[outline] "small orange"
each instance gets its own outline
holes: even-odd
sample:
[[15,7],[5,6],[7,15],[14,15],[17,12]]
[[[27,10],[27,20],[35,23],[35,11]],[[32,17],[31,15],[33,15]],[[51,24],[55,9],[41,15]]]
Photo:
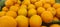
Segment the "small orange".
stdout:
[[48,8],[52,6],[50,5],[52,4],[46,3],[44,4],[44,8]]
[[0,11],[0,17],[3,16],[5,16],[6,12],[4,11]]
[[47,11],[49,11],[54,15],[56,15],[56,9],[52,7],[47,8]]
[[46,9],[42,7],[38,7],[37,10],[38,15],[42,15],[40,14],[43,13],[45,10]]
[[58,24],[53,24],[49,27],[60,27],[60,25]]
[[54,16],[53,21],[59,21],[59,20],[56,16],[55,18]]
[[18,6],[11,6],[9,10],[12,11],[13,11],[17,12],[19,8]]
[[17,13],[13,11],[8,11],[6,14],[6,16],[10,16],[15,18],[16,16],[17,18]]
[[35,9],[31,9],[29,10],[28,11],[28,17],[30,17],[37,14],[37,11]]
[[58,3],[56,3],[52,6],[55,8],[60,8],[60,4]]
[[9,9],[7,7],[3,7],[2,10],[2,11],[6,11],[6,13]]
[[42,23],[42,20],[40,16],[38,15],[33,15],[32,17],[31,15],[30,22],[30,27],[40,27]]
[[56,16],[60,18],[60,8],[57,8],[56,11]]
[[6,16],[2,16],[0,19],[0,27],[16,27],[17,25],[17,21],[16,23],[15,19],[12,18],[14,17]]
[[22,15],[18,16],[17,16],[16,20],[18,24],[17,26],[20,27],[28,27],[28,18]]
[[20,7],[21,8],[26,8],[27,10],[27,5],[22,4]]
[[27,5],[31,4],[30,3],[30,0],[24,0],[22,3],[22,4]]
[[28,6],[28,10],[32,8],[36,9],[34,8],[36,8],[34,4],[29,4]]
[[43,5],[44,4],[40,1],[36,2],[35,1],[35,6],[38,7],[42,7]]
[[45,23],[49,23],[52,22],[53,18],[53,16],[51,12],[49,11],[44,11],[41,15],[42,19]]
[[29,1],[33,4],[38,1],[36,0],[31,0]]
[[11,0],[6,0],[5,3],[6,6],[10,6],[14,4],[15,3]]
[[18,15],[22,15],[27,16],[27,9],[26,8],[22,8],[18,10]]

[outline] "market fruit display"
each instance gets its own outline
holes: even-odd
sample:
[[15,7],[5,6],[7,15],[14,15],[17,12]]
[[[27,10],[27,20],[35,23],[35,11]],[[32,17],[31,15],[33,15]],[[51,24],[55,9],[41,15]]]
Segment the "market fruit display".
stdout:
[[0,0],[0,27],[60,27],[60,0]]

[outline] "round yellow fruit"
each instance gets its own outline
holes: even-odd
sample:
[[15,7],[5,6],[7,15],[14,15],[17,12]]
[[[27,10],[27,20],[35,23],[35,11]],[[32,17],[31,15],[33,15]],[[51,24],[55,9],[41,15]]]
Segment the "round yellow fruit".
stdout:
[[52,22],[53,18],[53,16],[51,12],[49,11],[44,11],[41,15],[42,19],[45,23],[49,23]]
[[49,27],[60,27],[60,25],[58,24],[53,24]]
[[56,15],[56,9],[52,7],[47,8],[47,11],[49,11],[54,15]]
[[30,19],[30,27],[40,27],[42,23],[42,20],[40,16],[38,15],[33,15]]
[[57,8],[56,11],[56,16],[60,18],[60,8]]
[[12,18],[14,17],[6,16],[2,16],[0,19],[0,27],[16,27],[17,25],[16,21]]
[[32,8],[35,9],[36,8],[34,4],[29,4],[28,6],[28,10]]
[[18,10],[18,15],[22,15],[27,16],[27,9],[23,8],[22,8]]
[[20,6],[21,2],[20,0],[19,0],[17,0],[17,4],[19,4]]
[[28,18],[22,15],[18,16],[17,16],[16,20],[18,24],[18,27],[28,27]]
[[10,6],[14,4],[15,3],[11,0],[6,0],[5,3],[6,6]]
[[0,17],[3,16],[5,16],[6,12],[5,11],[1,11],[0,13]]
[[52,4],[46,3],[44,4],[44,8],[48,8],[52,6],[50,5]]
[[6,13],[9,9],[7,7],[3,7],[2,10],[2,11],[6,11]]
[[6,14],[6,16],[10,16],[15,18],[16,16],[17,18],[17,13],[13,11],[8,11]]
[[42,15],[40,14],[42,13],[47,10],[44,9],[46,8],[40,7],[38,7],[37,10],[38,15]]
[[13,11],[17,12],[19,8],[17,7],[19,6],[11,6],[9,10],[12,11]]
[[28,11],[28,17],[30,17],[37,14],[37,11],[35,9],[31,9],[29,10]]
[[56,3],[52,6],[55,8],[60,8],[60,4],[58,3]]
[[53,21],[59,21],[59,20],[56,16],[55,18],[54,16]]
[[22,4],[27,5],[31,4],[30,3],[30,0],[24,0],[22,3]]
[[40,1],[36,2],[35,1],[35,6],[38,7],[42,7],[43,5],[44,4]]
[[22,4],[20,7],[21,8],[26,8],[27,10],[27,5]]
[[30,0],[30,2],[34,4],[34,3],[38,1],[36,0]]

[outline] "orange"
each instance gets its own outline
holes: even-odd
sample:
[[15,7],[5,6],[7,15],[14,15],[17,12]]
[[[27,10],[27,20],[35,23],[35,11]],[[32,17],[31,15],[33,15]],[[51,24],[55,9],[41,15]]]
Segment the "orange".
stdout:
[[17,18],[17,13],[13,11],[8,11],[6,14],[6,16],[10,16],[15,18],[16,16]]
[[49,27],[60,27],[60,25],[58,24],[53,24]]
[[14,4],[15,3],[11,0],[6,0],[5,3],[6,6],[10,6]]
[[27,5],[31,4],[30,3],[30,0],[24,0],[22,3],[22,4]]
[[18,15],[22,15],[27,16],[27,9],[23,8],[22,8],[18,10]]
[[12,11],[13,11],[17,12],[19,8],[17,7],[19,6],[11,6],[9,10]]
[[44,4],[44,8],[48,8],[52,6],[50,5],[52,4],[46,3]]
[[38,1],[36,0],[31,0],[29,1],[33,4]]
[[22,4],[20,7],[21,8],[26,8],[27,10],[27,5]]
[[57,8],[56,11],[56,16],[60,18],[60,8]]
[[59,20],[56,16],[55,18],[54,16],[53,21],[59,21]]
[[22,15],[18,16],[17,16],[16,20],[18,24],[18,27],[28,27],[28,18]]
[[1,11],[0,13],[0,17],[3,16],[5,16],[6,12],[5,11]]
[[56,3],[52,6],[55,8],[60,8],[60,4],[58,3]]
[[47,11],[49,11],[54,15],[56,15],[56,9],[52,7],[47,8]]
[[16,21],[12,18],[14,17],[6,16],[2,16],[0,19],[0,27],[16,27],[17,25]]
[[2,11],[6,11],[6,13],[9,9],[7,7],[3,7],[2,10]]
[[36,2],[35,1],[35,6],[38,7],[42,7],[43,5],[44,4],[40,1]]
[[28,17],[30,17],[37,14],[37,11],[35,9],[31,9],[29,10],[28,11]]
[[30,27],[40,27],[42,23],[42,20],[40,16],[38,15],[33,15],[32,17],[31,15],[30,22]]
[[43,13],[45,10],[46,9],[42,7],[38,7],[37,10],[38,15],[42,15],[40,14]]
[[29,4],[28,6],[28,10],[32,8],[36,9],[34,8],[36,8],[34,4]]
[[45,23],[49,23],[52,22],[53,18],[53,16],[51,12],[49,11],[44,11],[41,15],[42,19]]

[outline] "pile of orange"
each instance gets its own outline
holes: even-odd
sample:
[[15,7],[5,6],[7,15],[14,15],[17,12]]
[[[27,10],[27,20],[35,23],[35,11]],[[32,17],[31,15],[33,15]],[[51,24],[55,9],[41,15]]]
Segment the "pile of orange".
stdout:
[[[24,1],[18,0],[6,0],[5,2],[5,6],[3,7],[1,12],[0,13],[0,27],[29,27],[27,26],[33,27],[46,27],[48,26],[43,26],[42,23],[42,22],[47,23],[51,23],[53,21],[59,21],[60,19],[60,4],[59,3],[55,3],[55,0],[22,0]],[[60,27],[60,25],[58,24],[54,24],[50,25],[50,27]]]

